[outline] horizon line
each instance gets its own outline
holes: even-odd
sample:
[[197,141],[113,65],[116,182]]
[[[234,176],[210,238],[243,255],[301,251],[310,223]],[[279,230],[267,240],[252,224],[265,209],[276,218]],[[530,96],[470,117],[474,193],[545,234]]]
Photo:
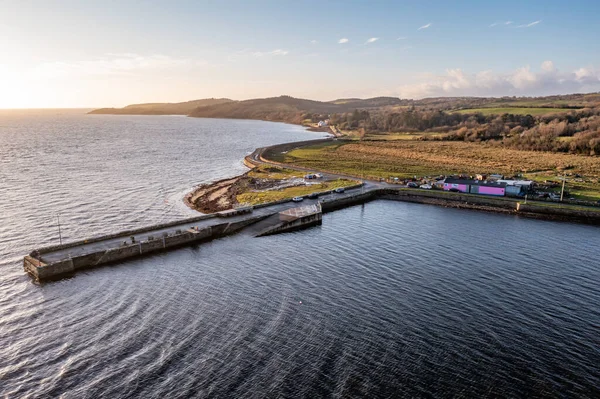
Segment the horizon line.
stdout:
[[207,97],[173,102],[171,101],[159,101],[135,102],[122,106],[79,106],[57,107],[0,107],[0,111],[33,110],[92,110],[104,108],[123,108],[132,105],[155,104],[174,104],[211,99],[226,99],[237,102],[272,98],[287,97],[296,99],[314,101],[318,102],[329,103],[340,100],[350,99],[365,100],[377,98],[391,98],[410,101],[418,101],[437,98],[487,98],[485,99],[495,98],[499,99],[506,98],[538,98],[558,96],[580,95],[593,94],[600,94],[600,91],[592,91],[590,92],[574,92],[563,94],[558,93],[542,95],[522,95],[518,96],[514,95],[484,96],[471,95],[455,96],[436,96],[417,98],[404,98],[397,96],[389,96],[384,95],[369,97],[341,97],[331,100],[315,100],[310,98],[296,97],[291,95],[283,94],[277,96],[249,98],[242,100],[236,100],[225,97]]

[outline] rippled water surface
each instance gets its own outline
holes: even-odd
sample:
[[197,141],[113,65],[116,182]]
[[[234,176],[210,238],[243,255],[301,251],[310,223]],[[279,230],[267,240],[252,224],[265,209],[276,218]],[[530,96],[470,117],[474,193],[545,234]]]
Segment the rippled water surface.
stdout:
[[600,228],[523,219],[514,217],[404,203],[379,201],[325,215],[321,227],[283,235],[255,239],[242,234],[213,242],[78,274],[73,278],[36,287],[22,271],[22,256],[37,246],[57,242],[55,215],[59,211],[66,240],[180,218],[191,214],[181,203],[182,196],[195,184],[243,172],[241,157],[259,145],[318,137],[294,126],[252,121],[203,120],[180,117],[92,116],[63,112],[0,114],[0,394],[9,397],[122,398],[235,397],[600,397],[600,265],[598,248]]

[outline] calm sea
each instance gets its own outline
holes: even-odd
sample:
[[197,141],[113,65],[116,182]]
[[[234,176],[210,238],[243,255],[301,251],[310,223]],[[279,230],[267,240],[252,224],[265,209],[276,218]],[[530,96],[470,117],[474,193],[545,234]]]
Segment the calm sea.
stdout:
[[255,121],[197,119],[171,116],[88,116],[79,111],[0,112],[0,396],[11,398],[175,398],[198,397],[245,398],[282,397],[600,397],[600,228],[525,219],[515,217],[405,203],[378,201],[325,215],[322,226],[290,234],[260,238],[239,235],[188,248],[78,274],[72,278],[40,286],[32,284],[21,268],[22,256],[37,247],[58,242],[57,213],[65,241],[186,217],[192,214],[180,200],[193,185],[242,173],[242,157],[258,146],[321,137],[295,126]]

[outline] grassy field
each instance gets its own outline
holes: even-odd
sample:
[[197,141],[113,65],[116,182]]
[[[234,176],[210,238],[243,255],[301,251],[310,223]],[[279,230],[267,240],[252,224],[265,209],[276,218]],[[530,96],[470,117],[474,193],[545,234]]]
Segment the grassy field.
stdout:
[[250,177],[262,179],[271,179],[275,180],[282,179],[288,179],[294,177],[299,177],[303,176],[303,173],[299,171],[291,169],[275,166],[265,165],[261,165],[248,172],[248,176]]
[[402,132],[398,133],[389,133],[373,134],[375,133],[367,134],[364,138],[364,140],[377,141],[385,141],[408,140],[417,140],[423,137],[427,137],[432,138],[438,136],[443,136],[439,133],[423,132],[412,133],[414,132]]
[[455,111],[462,114],[479,113],[486,115],[501,115],[506,113],[510,114],[519,115],[526,115],[528,114],[534,116],[555,113],[572,111],[570,109],[550,108],[521,107],[520,107],[486,107],[482,108],[466,109]]
[[381,178],[394,177],[403,178],[457,174],[498,173],[506,175],[522,174],[524,178],[532,178],[536,180],[558,180],[564,168],[571,174],[579,174],[585,177],[583,182],[568,181],[567,190],[578,198],[591,200],[600,198],[600,163],[597,158],[567,154],[512,150],[482,143],[393,140],[391,141],[360,141],[327,143],[298,149],[276,156],[278,161],[318,170],[324,170],[368,178]]
[[287,198],[292,198],[296,196],[303,196],[311,193],[332,190],[339,187],[346,187],[358,184],[358,181],[342,179],[337,179],[307,186],[299,186],[278,190],[254,192],[246,192],[237,196],[237,201],[241,204],[245,204],[254,205],[262,203],[276,201]]

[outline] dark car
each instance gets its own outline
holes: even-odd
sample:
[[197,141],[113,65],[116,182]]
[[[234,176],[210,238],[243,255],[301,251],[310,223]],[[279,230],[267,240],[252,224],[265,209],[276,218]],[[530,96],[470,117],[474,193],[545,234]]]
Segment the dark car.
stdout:
[[451,192],[460,193],[461,191],[459,189],[455,188],[450,188],[449,191]]
[[413,188],[417,188],[419,187],[418,183],[414,182],[408,182],[407,185],[407,187]]
[[317,193],[312,193],[308,195],[308,198],[311,199],[315,199],[319,197],[319,194]]

